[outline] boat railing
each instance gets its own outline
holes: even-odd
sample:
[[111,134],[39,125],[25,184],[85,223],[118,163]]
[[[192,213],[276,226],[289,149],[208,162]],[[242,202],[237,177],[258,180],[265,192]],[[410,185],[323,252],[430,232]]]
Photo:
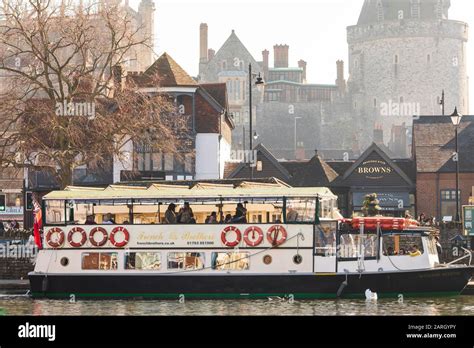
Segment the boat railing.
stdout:
[[472,252],[469,250],[463,247],[460,248],[466,253],[464,255],[446,264],[446,266],[449,266],[454,264],[458,262],[467,258],[469,258],[469,261],[468,266],[470,266],[472,261]]

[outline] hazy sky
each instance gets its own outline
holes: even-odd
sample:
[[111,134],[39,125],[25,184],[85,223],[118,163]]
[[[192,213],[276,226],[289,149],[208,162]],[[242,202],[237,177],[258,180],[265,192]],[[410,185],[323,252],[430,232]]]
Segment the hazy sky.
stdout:
[[[356,24],[364,0],[236,0],[154,0],[156,5],[155,20],[155,49],[158,54],[167,52],[190,74],[195,77],[198,73],[199,51],[199,23],[206,22],[209,28],[209,47],[217,51],[228,37],[233,29],[258,62],[262,60],[261,51],[267,48],[270,52],[270,65],[273,66],[273,44],[286,44],[290,46],[289,54],[290,66],[297,66],[297,60],[302,59],[308,62],[307,80],[311,83],[334,83],[336,76],[336,60],[343,59],[346,63],[346,80],[348,50],[346,38],[346,27]],[[471,36],[474,29],[474,0],[451,0],[450,19],[465,21],[470,24]],[[474,106],[474,78],[472,74],[474,68],[474,38],[468,44],[468,57],[470,76],[470,104]],[[130,0],[131,5],[135,7],[140,0]],[[474,113],[471,107],[470,114]]]

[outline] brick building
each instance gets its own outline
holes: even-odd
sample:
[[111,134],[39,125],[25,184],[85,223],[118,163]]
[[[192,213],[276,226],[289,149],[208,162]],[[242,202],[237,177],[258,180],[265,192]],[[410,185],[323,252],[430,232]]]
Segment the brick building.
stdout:
[[399,159],[390,157],[386,148],[373,143],[363,153],[357,160],[352,159],[342,160],[324,160],[317,150],[310,160],[296,161],[280,161],[261,144],[256,147],[257,155],[256,167],[252,170],[247,163],[226,163],[225,178],[259,178],[274,177],[284,181],[295,187],[327,187],[338,196],[338,207],[342,215],[349,216],[361,213],[365,194],[377,193],[383,215],[389,216],[403,216],[407,210],[415,214],[415,181],[414,162],[409,159]]
[[[453,154],[455,150],[455,129],[449,117],[433,116],[423,116],[414,121],[413,134],[413,149],[417,172],[417,185],[416,200],[417,212],[436,217],[439,221],[446,216],[456,217],[456,164],[453,160]],[[459,178],[460,206],[468,204],[474,184],[474,158],[471,153],[474,146],[474,116],[464,116],[459,127],[459,163],[460,173]]]
[[[231,135],[234,125],[228,113],[226,83],[199,84],[165,52],[144,72],[140,74],[132,74],[127,77],[135,82],[139,89],[147,93],[164,93],[173,98],[176,108],[176,117],[185,118],[188,122],[187,138],[180,141],[180,154],[165,153],[146,143],[138,144],[127,143],[128,160],[114,159],[113,182],[128,180],[170,180],[217,179],[222,178],[224,171],[224,162],[230,159],[231,149]],[[158,75],[159,85],[155,82]]]

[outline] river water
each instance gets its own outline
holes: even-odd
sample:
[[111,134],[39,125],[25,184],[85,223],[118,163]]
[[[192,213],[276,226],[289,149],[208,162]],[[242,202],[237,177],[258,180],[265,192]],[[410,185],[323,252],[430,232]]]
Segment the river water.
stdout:
[[34,300],[24,295],[0,295],[0,314],[11,315],[70,315],[74,316],[85,315],[99,316],[106,315],[203,315],[305,315],[318,315],[322,316],[333,315],[426,315],[430,316],[445,315],[474,315],[474,296],[460,296],[449,298],[407,298],[402,301],[395,299],[380,299],[376,301],[354,300],[296,300],[292,303],[287,300],[282,300],[277,298],[264,300],[228,300],[188,301],[181,303],[174,301],[140,300],[80,300],[74,303],[64,300]]

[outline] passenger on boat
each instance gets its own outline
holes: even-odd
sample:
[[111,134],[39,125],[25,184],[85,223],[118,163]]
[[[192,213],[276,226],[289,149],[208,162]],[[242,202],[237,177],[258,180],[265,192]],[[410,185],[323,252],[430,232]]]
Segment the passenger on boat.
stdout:
[[247,223],[246,214],[247,214],[247,210],[243,205],[242,203],[238,203],[236,208],[236,212],[231,222],[236,223]]
[[419,249],[417,245],[413,245],[411,251],[410,250],[409,255],[413,257],[419,256],[423,255],[422,254]]
[[226,223],[231,223],[232,221],[232,215],[230,214],[226,214],[225,218],[223,222]]
[[298,212],[290,205],[286,208],[288,208],[287,218],[287,222],[293,222],[297,221],[298,217]]
[[166,211],[163,222],[165,224],[174,224],[177,222],[176,219],[176,214],[175,212],[176,206],[174,203],[170,203]]
[[398,255],[406,255],[407,254],[404,248],[400,248],[399,253],[398,251]]
[[115,222],[113,218],[112,219],[112,215],[111,213],[107,213],[104,218],[104,219],[102,223],[105,224],[115,224]]
[[215,212],[213,212],[206,218],[205,223],[208,224],[213,224],[217,223],[217,213]]
[[442,245],[441,245],[439,236],[436,236],[435,239],[436,247],[438,255],[438,257],[441,264],[442,261]]
[[192,210],[189,204],[189,202],[185,202],[183,207],[180,210],[177,217],[177,222],[180,223],[186,224],[195,223],[194,215]]
[[92,213],[91,215],[87,215],[86,220],[84,224],[87,225],[94,225],[96,224],[95,219],[95,217]]
[[389,256],[393,256],[394,254],[394,249],[392,247],[388,247],[385,253],[384,254]]

